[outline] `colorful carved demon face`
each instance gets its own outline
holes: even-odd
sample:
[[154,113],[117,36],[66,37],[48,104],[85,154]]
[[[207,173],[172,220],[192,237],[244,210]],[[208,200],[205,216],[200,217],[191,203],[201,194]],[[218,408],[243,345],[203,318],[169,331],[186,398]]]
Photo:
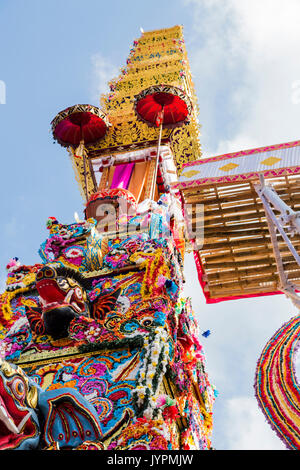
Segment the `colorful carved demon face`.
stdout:
[[20,368],[9,364],[7,362],[0,360],[0,450],[25,449],[35,448],[39,440],[39,428],[37,416],[33,410],[37,405],[38,394],[37,389],[28,379],[28,378]]
[[36,274],[36,287],[42,307],[42,317],[44,324],[46,333],[57,339],[66,336],[68,326],[72,319],[80,315],[89,315],[89,310],[87,298],[85,290],[78,280],[76,280],[65,272],[50,266],[45,266]]

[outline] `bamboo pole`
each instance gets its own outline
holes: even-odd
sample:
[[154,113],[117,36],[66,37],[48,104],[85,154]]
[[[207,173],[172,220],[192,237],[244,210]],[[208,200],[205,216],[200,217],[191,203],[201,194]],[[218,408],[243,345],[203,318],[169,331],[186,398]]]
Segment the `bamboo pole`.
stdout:
[[207,234],[206,230],[204,230],[204,241],[217,240],[221,240],[229,237],[230,238],[236,238],[245,239],[245,237],[267,235],[268,233],[268,229],[261,229],[261,228],[249,230],[246,226],[244,231],[229,231],[231,227],[230,226],[226,232],[225,228],[227,227],[223,227],[218,230],[220,231],[213,233],[215,234]]
[[258,288],[263,289],[263,285],[266,283],[273,283],[277,288],[278,282],[278,276],[272,275],[267,276],[264,274],[260,276],[257,276],[256,279],[250,278],[252,279],[234,280],[223,283],[218,282],[216,285],[209,285],[209,290],[214,292],[223,291],[221,292],[229,291],[232,289],[240,290],[248,288]]
[[235,262],[242,262],[246,260],[251,260],[255,261],[263,259],[262,256],[265,256],[269,248],[263,248],[261,249],[256,249],[255,252],[251,252],[243,250],[244,251],[238,252],[234,251],[233,254],[219,254],[215,255],[210,253],[203,255],[204,260],[203,262],[208,266],[212,265],[211,264],[220,266],[220,263]]
[[[219,253],[215,254],[211,252],[205,253],[206,252],[201,253],[202,257],[205,259],[205,263],[214,263],[230,261],[243,261],[243,259],[248,260],[255,259],[259,258],[260,259],[264,258],[267,254],[269,250],[271,254],[271,245],[269,242],[266,247],[256,248],[249,252],[247,247],[243,248],[237,248],[233,253],[233,255],[229,255],[228,252],[223,254]],[[281,248],[281,253],[284,258],[288,258],[291,254],[288,248],[284,244]],[[239,249],[241,251],[235,251]]]
[[[206,260],[204,263],[206,271],[215,269],[221,272],[221,270],[226,269],[233,267],[241,268],[244,267],[255,267],[270,264],[270,262],[275,262],[274,258],[268,257],[263,258],[249,259],[247,258],[243,261],[229,261],[213,262],[211,263]],[[291,255],[286,257],[282,257],[284,263],[293,263],[294,258]]]
[[[195,224],[200,222],[205,223],[205,227],[214,227],[221,226],[225,222],[240,222],[248,220],[258,221],[256,220],[261,219],[265,220],[265,212],[258,206],[257,210],[253,210],[249,212],[242,214],[235,214],[227,215],[227,217],[225,213],[223,218],[222,216],[222,212],[212,214],[208,212],[204,212],[204,216],[198,217],[192,217],[190,222]],[[300,210],[300,203],[294,206],[294,211],[295,209]]]
[[[255,212],[258,210],[262,210],[262,203],[253,203],[251,204],[240,204],[236,206],[218,209],[210,208],[207,206],[203,209],[205,210],[204,215],[204,220],[213,219],[222,215],[237,215],[251,212]],[[186,208],[187,215],[191,215],[194,207],[190,207],[187,203]],[[300,195],[299,198],[295,198],[293,202],[294,206],[300,206]]]
[[217,289],[213,288],[209,289],[210,296],[213,300],[222,297],[229,297],[250,295],[265,294],[277,291],[276,282],[270,282],[268,286],[266,284],[264,287],[254,286],[248,286],[242,290],[238,288],[231,287],[227,289]]
[[[238,270],[238,277],[235,271],[220,271],[213,273],[206,272],[208,282],[221,281],[219,282],[228,281],[233,281],[237,279],[247,278],[247,280],[252,280],[256,281],[257,277],[263,275],[268,274],[277,275],[278,273],[277,267],[276,263],[272,264],[274,265],[261,267],[257,266],[244,267],[244,269]],[[300,279],[300,269],[297,263],[292,263],[293,267],[289,267],[285,266],[285,270],[286,274],[291,273],[296,276],[296,278]]]
[[[233,193],[226,195],[222,196],[222,188],[219,187],[219,198],[213,197],[213,193],[205,194],[205,191],[197,192],[198,191],[188,193],[188,190],[183,190],[184,197],[184,201],[190,203],[196,202],[201,203],[217,204],[219,203],[223,204],[235,202],[245,199],[251,199],[253,198],[251,190],[249,187],[243,191],[237,191]],[[295,195],[300,193],[300,182],[298,181],[290,185],[286,183],[281,185],[275,186],[276,191],[281,197],[286,199],[290,198],[292,199]],[[251,188],[251,183],[248,184]]]
[[[266,277],[266,276],[260,279],[260,281],[263,285],[259,285],[258,281],[255,283],[246,281],[240,282],[228,283],[221,286],[210,286],[209,289],[210,297],[215,298],[235,296],[249,294],[264,294],[273,292],[278,291],[278,279],[275,279],[270,276]],[[298,290],[300,287],[300,280],[292,280]]]
[[204,230],[206,234],[209,234],[220,233],[220,231],[224,233],[234,230],[236,232],[241,231],[253,229],[251,230],[258,230],[263,229],[267,226],[264,222],[256,221],[250,223],[238,224],[223,225],[213,226],[204,226]]
[[[201,252],[209,251],[214,250],[223,250],[227,249],[230,250],[231,248],[246,247],[250,250],[257,246],[264,246],[267,241],[263,238],[256,237],[252,239],[240,240],[233,240],[229,242],[225,242],[224,240],[218,240],[213,243],[204,243],[202,249],[201,247]],[[300,246],[300,240],[294,240],[294,246]],[[285,243],[280,241],[279,243],[283,244]],[[271,246],[271,241],[269,241],[269,242]],[[266,238],[269,240],[269,237]]]

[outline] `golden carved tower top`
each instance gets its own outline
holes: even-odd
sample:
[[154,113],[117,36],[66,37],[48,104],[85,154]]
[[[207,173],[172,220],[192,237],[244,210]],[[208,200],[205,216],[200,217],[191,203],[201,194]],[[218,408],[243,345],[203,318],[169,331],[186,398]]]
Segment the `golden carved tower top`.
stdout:
[[118,77],[111,80],[108,84],[110,89],[108,93],[101,96],[100,107],[107,117],[110,124],[104,137],[96,142],[86,145],[86,156],[85,169],[81,158],[76,158],[74,147],[70,149],[77,180],[82,192],[87,197],[94,193],[99,187],[99,164],[107,158],[123,155],[126,160],[126,154],[147,149],[155,146],[157,142],[159,131],[157,127],[149,125],[138,117],[134,108],[136,95],[149,87],[163,85],[175,87],[187,95],[193,107],[187,123],[180,127],[170,128],[164,127],[161,138],[162,145],[168,145],[173,156],[175,167],[179,176],[184,163],[198,160],[201,156],[201,149],[199,139],[198,108],[183,36],[183,26],[175,26],[167,29],[143,32],[140,38],[134,41],[127,60],[126,66],[121,69]]

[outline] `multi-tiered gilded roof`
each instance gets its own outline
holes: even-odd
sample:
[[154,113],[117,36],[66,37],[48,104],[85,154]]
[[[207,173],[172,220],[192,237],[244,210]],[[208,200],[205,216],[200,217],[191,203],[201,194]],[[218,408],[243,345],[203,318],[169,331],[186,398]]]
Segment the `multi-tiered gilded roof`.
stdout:
[[[172,87],[185,95],[191,104],[191,110],[188,121],[178,127],[173,128],[163,127],[161,146],[167,145],[179,175],[184,164],[201,158],[201,149],[199,139],[198,108],[183,36],[183,26],[175,27],[147,32],[143,32],[141,37],[133,42],[128,59],[119,76],[108,83],[110,89],[109,93],[102,95],[100,101],[100,107],[109,122],[105,136],[92,143],[85,143],[85,158],[77,154],[74,146],[70,145],[70,152],[76,178],[83,196],[85,200],[99,189],[99,176],[103,171],[103,160],[117,156],[129,161],[132,153],[149,151],[157,146],[159,135],[159,128],[151,125],[140,118],[135,110],[136,98],[142,91],[157,86]],[[79,112],[88,109],[88,105],[77,105]],[[69,112],[69,108],[58,115],[61,120],[62,113]],[[77,111],[72,108],[72,112]]]
[[123,152],[155,145],[158,135],[158,129],[154,127],[149,127],[146,123],[139,120],[134,110],[134,103],[135,95],[148,87],[161,84],[179,87],[188,94],[193,104],[193,110],[190,121],[187,125],[176,129],[163,129],[162,142],[169,142],[179,170],[184,163],[199,159],[201,152],[199,140],[199,127],[197,119],[198,114],[195,94],[183,37],[183,29],[181,25],[170,28],[142,33],[142,37],[134,41],[125,67],[122,68],[119,76],[109,82],[110,92],[101,96],[101,109],[106,113],[112,125],[103,139],[97,143],[88,147],[89,158],[93,158],[108,154]]

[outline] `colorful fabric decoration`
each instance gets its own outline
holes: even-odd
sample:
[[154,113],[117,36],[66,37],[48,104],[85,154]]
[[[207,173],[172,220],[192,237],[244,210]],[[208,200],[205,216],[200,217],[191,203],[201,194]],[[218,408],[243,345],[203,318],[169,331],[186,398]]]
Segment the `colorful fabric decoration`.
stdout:
[[122,188],[127,190],[130,180],[133,169],[135,164],[133,163],[127,163],[125,164],[116,166],[113,177],[111,185],[111,188]]
[[163,420],[159,419],[153,420],[148,420],[144,418],[139,418],[136,422],[127,427],[121,434],[118,440],[109,446],[108,450],[134,450],[138,451],[143,450],[168,450],[170,447],[170,434],[164,424]]

